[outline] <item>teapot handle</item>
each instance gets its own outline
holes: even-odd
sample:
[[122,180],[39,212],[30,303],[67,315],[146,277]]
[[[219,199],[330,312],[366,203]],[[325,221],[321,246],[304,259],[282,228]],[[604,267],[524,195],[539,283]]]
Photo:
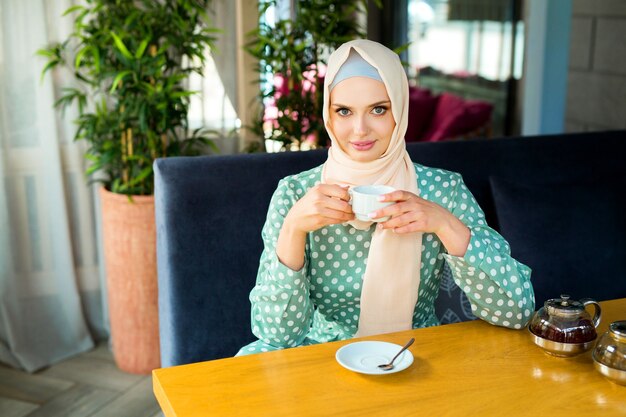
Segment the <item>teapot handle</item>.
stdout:
[[600,322],[601,318],[601,308],[599,304],[594,300],[589,298],[584,298],[586,299],[581,299],[580,301],[585,307],[589,305],[593,305],[594,307],[594,315],[592,320],[593,320],[594,327],[596,327],[597,328]]

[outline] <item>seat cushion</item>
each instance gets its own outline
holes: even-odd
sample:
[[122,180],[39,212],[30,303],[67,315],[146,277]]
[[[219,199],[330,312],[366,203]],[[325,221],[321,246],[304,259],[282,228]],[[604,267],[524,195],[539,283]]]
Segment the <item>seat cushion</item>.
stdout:
[[462,118],[465,110],[464,105],[464,101],[462,98],[452,94],[443,92],[439,97],[438,103],[433,115],[432,120],[428,129],[423,136],[423,141],[438,142],[456,136],[461,129]]
[[527,184],[491,177],[490,182],[494,198],[499,230],[511,245],[513,257],[533,269],[531,278],[535,291],[537,307],[541,306],[546,299],[555,298],[562,294],[568,294],[574,298],[590,297],[599,300],[626,297],[626,280],[623,275],[623,265],[626,258],[626,220],[624,187],[626,178],[612,178],[602,181],[591,181],[562,184]]
[[438,96],[433,96],[429,90],[411,86],[409,90],[409,116],[407,130],[405,137],[406,142],[413,142],[421,140],[425,131],[429,126],[439,98]]
[[485,126],[490,122],[493,109],[493,105],[487,102],[478,100],[469,100],[464,103],[464,112],[459,124],[461,129],[460,134],[466,134]]
[[437,142],[467,134],[472,132],[485,125],[490,121],[493,108],[493,104],[479,100],[467,100],[449,93],[442,93],[432,118],[432,121],[428,130],[423,136],[423,141]]
[[443,275],[440,284],[439,293],[435,303],[435,311],[438,318],[442,324],[448,324],[471,320],[478,318],[473,314],[470,303],[466,295],[455,283],[449,265],[444,262],[443,271]]

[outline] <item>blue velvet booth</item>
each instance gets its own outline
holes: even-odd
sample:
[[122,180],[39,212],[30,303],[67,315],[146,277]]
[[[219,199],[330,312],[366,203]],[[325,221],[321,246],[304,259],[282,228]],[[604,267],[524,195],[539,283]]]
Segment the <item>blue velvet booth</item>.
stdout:
[[[485,212],[489,224],[503,234],[511,244],[513,255],[533,269],[532,279],[538,305],[565,292],[574,298],[591,297],[602,300],[626,296],[626,279],[623,264],[626,259],[626,131],[616,131],[551,136],[409,144],[407,148],[414,162],[459,172]],[[160,333],[162,365],[169,366],[232,356],[243,345],[251,342],[249,292],[254,285],[262,244],[260,233],[272,193],[280,178],[324,163],[326,151],[167,158],[155,161]],[[442,281],[436,310],[444,324],[473,318],[466,299],[447,274]]]

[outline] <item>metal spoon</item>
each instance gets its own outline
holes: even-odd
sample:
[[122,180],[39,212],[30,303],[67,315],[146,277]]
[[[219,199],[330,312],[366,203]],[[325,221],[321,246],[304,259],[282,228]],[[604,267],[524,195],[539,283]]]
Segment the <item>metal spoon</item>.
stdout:
[[415,339],[411,338],[401,349],[392,359],[388,364],[384,364],[378,365],[379,368],[386,371],[391,370],[394,368],[393,362],[409,347],[414,343]]

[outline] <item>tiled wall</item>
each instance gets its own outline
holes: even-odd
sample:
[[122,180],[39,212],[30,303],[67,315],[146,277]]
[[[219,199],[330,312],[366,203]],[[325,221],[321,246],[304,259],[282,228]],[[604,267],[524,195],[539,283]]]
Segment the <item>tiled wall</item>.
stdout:
[[574,0],[573,2],[567,100],[565,128],[568,132],[588,131],[626,128],[626,0]]

